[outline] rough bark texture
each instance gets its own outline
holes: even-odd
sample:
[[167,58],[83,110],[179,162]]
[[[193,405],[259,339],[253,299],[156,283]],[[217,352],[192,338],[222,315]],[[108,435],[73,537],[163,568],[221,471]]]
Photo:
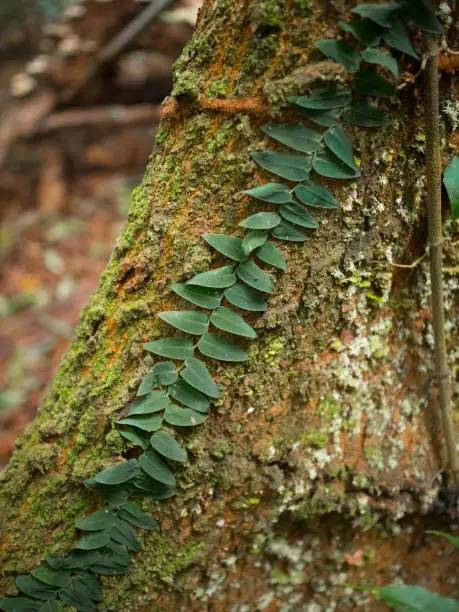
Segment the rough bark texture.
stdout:
[[[435,477],[444,464],[434,396],[430,386],[431,334],[425,261],[412,270],[395,268],[387,262],[388,249],[396,262],[410,263],[424,251],[425,234],[421,107],[417,88],[408,88],[385,129],[377,132],[354,130],[363,176],[357,185],[333,185],[341,212],[321,214],[321,227],[306,245],[282,247],[288,259],[288,273],[278,276],[268,312],[252,319],[260,338],[250,345],[251,362],[242,365],[217,367],[215,373],[225,395],[206,425],[182,436],[192,460],[178,475],[178,494],[170,502],[145,502],[144,507],[159,517],[160,529],[145,536],[129,576],[103,579],[105,598],[100,610],[278,611],[384,610],[366,594],[346,589],[345,584],[387,583],[399,577],[453,595],[456,557],[436,539],[423,536],[426,527],[444,528]],[[74,520],[93,509],[96,500],[80,483],[128,449],[113,425],[151,363],[141,344],[166,332],[154,313],[183,306],[170,290],[170,284],[207,268],[213,256],[199,237],[202,232],[234,231],[241,219],[261,207],[243,195],[241,190],[270,179],[250,161],[250,151],[267,145],[258,127],[267,119],[266,102],[271,116],[289,118],[285,97],[304,91],[309,83],[340,73],[335,64],[321,61],[312,46],[317,39],[335,35],[338,21],[351,7],[325,12],[326,3],[297,0],[207,0],[194,36],[177,66],[173,96],[157,138],[158,146],[140,188],[135,192],[129,218],[98,289],[85,311],[75,340],[38,417],[21,440],[0,484],[2,587],[11,592],[15,576],[39,564],[45,551],[66,552],[75,540]],[[444,279],[450,320],[447,340],[452,344],[455,319],[451,294],[455,269]]]

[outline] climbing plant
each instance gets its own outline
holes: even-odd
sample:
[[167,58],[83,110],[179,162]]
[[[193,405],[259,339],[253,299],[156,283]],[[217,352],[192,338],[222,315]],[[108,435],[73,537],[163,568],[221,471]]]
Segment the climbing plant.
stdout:
[[442,27],[434,13],[427,9],[422,0],[404,0],[385,4],[362,4],[353,9],[351,21],[339,23],[343,34],[339,40],[319,40],[315,46],[324,55],[341,64],[351,76],[288,99],[301,117],[300,123],[262,126],[263,134],[294,151],[264,150],[254,152],[251,157],[263,169],[281,179],[246,190],[248,196],[266,204],[266,209],[249,216],[240,223],[237,235],[205,234],[201,237],[226,263],[172,286],[172,290],[189,305],[186,309],[159,313],[159,318],[176,331],[173,335],[146,343],[144,349],[160,358],[140,383],[135,398],[117,423],[121,435],[131,443],[129,459],[103,470],[84,482],[87,488],[101,495],[101,509],[75,523],[82,536],[67,557],[45,556],[46,565],[16,579],[16,585],[23,596],[3,598],[0,608],[6,611],[57,612],[66,604],[82,612],[94,610],[102,595],[96,576],[124,574],[129,570],[130,554],[142,549],[134,529],[154,529],[157,523],[142,510],[136,498],[168,499],[175,491],[174,465],[188,462],[187,453],[174,436],[173,429],[200,425],[209,418],[211,402],[220,397],[220,391],[208,367],[209,360],[224,362],[243,362],[249,359],[248,353],[237,343],[237,339],[253,339],[258,335],[241,313],[263,312],[268,308],[267,298],[273,291],[273,280],[261,265],[284,271],[287,264],[277,242],[305,242],[318,226],[313,209],[337,210],[339,204],[321,180],[336,179],[355,181],[361,174],[346,125],[373,128],[383,127],[387,111],[365,98],[385,99],[394,97],[399,73],[398,61],[386,48],[419,60],[405,25],[409,23],[425,31],[439,35]]

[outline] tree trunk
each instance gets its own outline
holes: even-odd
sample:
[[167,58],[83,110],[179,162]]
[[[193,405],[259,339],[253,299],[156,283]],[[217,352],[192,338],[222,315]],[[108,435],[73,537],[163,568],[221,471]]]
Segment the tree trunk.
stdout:
[[[410,270],[393,266],[389,260],[408,264],[423,254],[426,241],[422,141],[422,107],[417,86],[402,89],[402,104],[393,106],[387,127],[378,131],[354,129],[354,143],[361,159],[362,179],[355,185],[332,184],[341,211],[324,211],[318,231],[305,244],[281,243],[288,262],[287,273],[276,275],[276,289],[265,315],[250,318],[260,337],[250,344],[250,362],[216,367],[214,373],[224,394],[206,424],[189,433],[177,433],[189,451],[191,462],[178,472],[177,496],[166,502],[144,501],[144,508],[156,516],[161,528],[143,535],[143,550],[135,556],[129,575],[102,579],[104,600],[99,610],[159,611],[345,611],[386,609],[366,593],[349,589],[348,584],[386,584],[397,578],[450,594],[458,560],[437,538],[423,535],[428,528],[444,529],[452,500],[445,493],[440,500],[438,474],[445,466],[432,374],[431,331],[426,259]],[[312,45],[320,38],[336,36],[339,20],[349,16],[349,4],[296,0],[206,0],[193,38],[176,66],[174,96],[166,103],[156,151],[141,185],[134,193],[129,219],[41,411],[21,440],[0,481],[0,543],[3,592],[14,592],[14,577],[40,564],[46,551],[65,554],[76,540],[75,521],[94,509],[96,497],[81,484],[128,448],[113,424],[153,361],[143,353],[142,343],[165,334],[157,312],[184,307],[169,286],[207,268],[213,256],[199,235],[205,232],[234,232],[245,215],[260,211],[260,202],[243,195],[243,190],[272,179],[250,161],[250,152],[267,145],[259,126],[270,119],[289,120],[288,96],[306,92],[307,86],[340,73],[338,64],[322,60]],[[449,344],[454,345],[453,267],[444,284],[450,316]],[[411,61],[405,68],[415,73],[419,66]]]

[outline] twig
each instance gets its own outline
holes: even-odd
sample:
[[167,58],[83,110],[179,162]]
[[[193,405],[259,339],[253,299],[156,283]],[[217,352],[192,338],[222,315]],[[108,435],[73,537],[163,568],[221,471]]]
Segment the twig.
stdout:
[[407,269],[412,269],[416,267],[420,262],[424,260],[424,259],[427,255],[427,249],[426,252],[411,264],[401,264],[390,261],[389,260],[390,265],[394,266],[395,267]]
[[451,412],[451,381],[447,361],[447,357],[444,326],[444,307],[442,277],[442,246],[443,242],[441,208],[441,178],[442,174],[440,153],[441,147],[439,116],[439,47],[436,39],[433,35],[425,34],[425,43],[427,59],[425,73],[425,121],[427,196],[428,216],[429,251],[431,283],[433,327],[434,336],[436,377],[439,391],[439,398],[444,434],[446,441],[448,465],[453,477],[456,486],[459,486],[459,465],[456,447],[456,434]]

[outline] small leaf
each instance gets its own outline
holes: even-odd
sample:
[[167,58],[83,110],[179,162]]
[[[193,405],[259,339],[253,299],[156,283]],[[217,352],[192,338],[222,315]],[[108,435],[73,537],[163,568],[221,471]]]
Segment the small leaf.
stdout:
[[77,570],[85,567],[89,567],[100,560],[100,554],[98,550],[90,551],[79,550],[73,549],[69,555],[65,558],[59,557],[54,557],[48,554],[45,554],[45,560],[52,568],[60,570]]
[[208,414],[195,411],[189,408],[185,408],[172,404],[166,409],[164,417],[169,424],[176,426],[186,426],[184,427],[200,425],[208,419]]
[[171,286],[172,290],[181,297],[194,304],[203,308],[213,309],[220,304],[222,297],[222,293],[216,290],[203,287],[194,286],[183,283],[178,283]]
[[243,240],[243,249],[248,257],[254,250],[263,245],[266,241],[269,235],[269,230],[251,230],[247,234]]
[[[0,599],[0,610],[4,610],[6,612],[37,612],[40,608],[38,607],[40,604],[35,600],[30,599],[26,597],[7,597]],[[62,609],[57,602],[50,601],[45,603],[55,604],[58,606],[55,608],[49,608],[49,612],[61,612]]]
[[374,48],[366,48],[362,55],[362,58],[365,62],[380,65],[384,67],[389,70],[397,79],[399,75],[399,71],[398,64],[395,58],[386,53]]
[[161,312],[157,316],[170,325],[184,332],[196,335],[201,335],[207,331],[209,316],[203,313],[195,311],[171,311],[167,312]]
[[278,268],[284,271],[286,270],[286,262],[285,258],[281,252],[270,242],[266,242],[264,245],[257,249],[256,256],[263,262]]
[[317,222],[313,215],[306,210],[303,206],[295,202],[290,203],[282,206],[279,211],[283,218],[302,227],[313,229],[317,228],[318,226]]
[[170,468],[152,449],[139,456],[139,465],[150,477],[172,487],[176,486],[176,480]]
[[25,594],[36,599],[45,600],[55,599],[57,593],[56,588],[45,584],[29,575],[25,575],[16,577],[16,586]]
[[185,338],[166,338],[160,340],[154,341],[144,344],[144,348],[148,351],[164,357],[167,357],[172,359],[185,360],[193,357],[193,343],[191,339]]
[[54,587],[58,587],[62,588],[71,585],[71,575],[67,572],[62,572],[56,571],[45,567],[41,567],[31,571],[31,575],[36,579],[43,583]]
[[230,309],[223,306],[221,306],[212,313],[211,321],[214,326],[222,330],[233,334],[256,339],[257,335],[253,328],[245,322],[243,318]]
[[[214,398],[220,398],[220,393],[218,387],[204,363],[197,359],[192,359],[185,362],[185,368],[181,371],[180,375],[189,385],[208,396]],[[219,309],[212,314],[213,318],[215,314]]]
[[151,445],[158,453],[167,458],[179,462],[186,462],[188,458],[186,453],[171,435],[162,431],[157,431],[151,438]]
[[290,241],[297,242],[301,242],[306,241],[308,237],[302,232],[298,230],[293,226],[287,222],[283,222],[272,231],[272,235],[276,238],[280,240]]
[[335,111],[330,111],[316,110],[305,108],[300,107],[299,109],[304,116],[312,122],[318,125],[326,127],[330,127],[337,124],[339,121],[339,113]]
[[81,519],[76,522],[76,528],[86,531],[100,531],[106,529],[110,529],[113,525],[113,523],[115,516],[110,510],[106,509],[97,511]]
[[400,4],[395,2],[394,3],[378,4],[360,4],[351,11],[357,14],[374,22],[383,27],[387,28],[391,26],[393,22],[394,16],[400,8]]
[[293,181],[300,181],[304,180],[309,176],[310,168],[310,162],[305,158],[298,155],[287,153],[283,153],[272,151],[257,151],[252,153],[252,158],[263,168],[285,179]]
[[323,186],[310,180],[295,187],[295,194],[301,202],[310,206],[315,207],[329,209],[334,209],[338,208],[338,203],[330,192]]
[[119,514],[120,518],[129,522],[133,525],[140,528],[144,529],[149,530],[153,529],[157,527],[157,522],[144,512],[137,503],[133,502],[129,502],[120,508]]
[[244,219],[239,225],[246,228],[256,230],[268,230],[273,228],[277,226],[281,220],[279,216],[275,213],[271,212],[259,212]]
[[265,125],[261,128],[264,133],[274,139],[297,151],[308,153],[312,153],[318,150],[321,145],[321,133],[307,126],[300,124],[294,125]]
[[260,200],[275,203],[284,203],[290,200],[291,195],[291,191],[289,187],[282,183],[268,183],[245,191],[244,193]]
[[145,397],[134,401],[131,405],[128,412],[128,416],[141,415],[149,414],[163,410],[169,401],[166,392],[162,390],[155,390]]
[[358,168],[355,163],[354,158],[352,144],[344,129],[340,126],[336,126],[331,128],[325,132],[324,137],[325,142],[329,149],[342,161],[353,170],[358,172]]
[[201,353],[205,356],[224,361],[232,361],[239,362],[246,361],[250,358],[247,353],[241,349],[233,345],[220,335],[212,333],[208,333],[199,339],[198,347]]
[[116,422],[121,425],[127,425],[136,427],[144,431],[149,432],[156,431],[161,427],[162,421],[162,416],[158,414],[152,414],[150,415],[144,415],[128,416],[120,419]]
[[233,266],[224,266],[222,267],[205,272],[197,274],[191,279],[187,281],[187,285],[201,286],[211,288],[225,288],[231,286],[237,281],[234,273]]
[[122,520],[118,519],[111,533],[111,539],[119,544],[126,546],[129,550],[137,551],[141,550],[141,545],[135,534],[134,530],[130,524]]
[[360,176],[360,172],[350,167],[330,151],[326,151],[314,159],[313,164],[314,170],[319,174],[326,177],[337,179],[352,179]]
[[73,584],[75,591],[81,598],[85,597],[97,602],[102,600],[102,595],[101,590],[96,578],[91,573],[85,572],[73,578]]
[[84,534],[75,547],[76,549],[89,550],[93,550],[98,549],[103,547],[109,543],[110,539],[109,535],[104,531],[98,532],[91,532],[87,534]]
[[363,100],[353,100],[349,108],[344,112],[344,118],[346,122],[352,125],[367,127],[380,127],[384,126],[385,122],[384,114],[377,106],[369,104],[369,103]]
[[129,460],[112,466],[98,473],[94,476],[94,480],[98,483],[108,485],[118,485],[130,481],[138,473],[139,469],[138,464],[136,459],[131,459]]
[[403,53],[412,57],[415,59],[419,59],[419,58],[412,46],[408,33],[404,25],[401,21],[397,20],[392,26],[392,27],[384,32],[382,37],[384,42],[390,47],[402,52]]
[[209,412],[209,402],[206,396],[192,387],[182,379],[179,379],[176,383],[169,388],[170,395],[177,401],[199,412],[205,413]]
[[381,34],[384,30],[383,28],[370,20],[354,18],[351,22],[346,22],[340,21],[339,25],[342,30],[351,34],[362,44],[367,47],[376,45],[380,43]]
[[459,156],[454,156],[451,160],[444,173],[443,181],[449,197],[451,208],[451,215],[454,220],[459,219]]
[[378,97],[391,97],[395,95],[395,86],[382,77],[376,72],[370,69],[361,69],[356,75],[352,84],[352,89],[356,92],[363,95]]
[[439,531],[433,530],[429,530],[425,533],[436,535],[446,538],[456,549],[459,549],[459,538],[458,536],[454,536],[450,534]]
[[243,261],[247,258],[242,248],[242,240],[236,237],[223,234],[213,233],[215,234],[203,234],[202,237],[207,243],[219,252],[233,260],[238,261]]
[[408,585],[390,585],[385,587],[375,588],[370,591],[393,608],[401,610],[405,612],[459,612],[459,603],[454,600],[429,591],[421,587]]
[[175,487],[170,487],[148,476],[145,472],[141,472],[139,476],[135,479],[133,495],[141,496],[145,496],[153,499],[160,500],[168,499],[174,495],[176,491]]
[[237,283],[233,286],[225,291],[225,298],[233,305],[239,308],[250,311],[265,311],[267,308],[267,302],[260,294],[241,283]]
[[137,397],[141,397],[149,394],[156,383],[156,376],[150,372],[143,378],[140,384],[136,394]]
[[271,279],[253,260],[249,260],[241,264],[236,268],[236,275],[248,285],[260,291],[271,293],[273,290],[273,284]]
[[314,110],[327,110],[341,108],[347,105],[351,99],[351,92],[345,88],[339,85],[335,85],[324,88],[314,89],[311,94],[294,98],[293,100],[295,104],[303,108],[306,108]]
[[135,428],[130,428],[123,430],[119,430],[120,435],[131,442],[145,450],[149,447],[150,443],[150,436],[146,433]]
[[91,565],[91,571],[103,575],[115,575],[125,573],[129,567],[130,563],[130,557],[124,547],[111,542],[104,550],[100,552],[100,559],[98,562]]
[[157,385],[163,385],[167,386],[173,384],[178,379],[178,375],[175,364],[169,361],[163,361],[158,363],[152,368],[151,372],[155,374],[157,381]]
[[343,65],[347,72],[355,72],[359,69],[360,61],[360,54],[351,46],[343,42],[334,40],[326,40],[322,39],[315,43],[315,46],[320,50],[322,54]]
[[435,13],[428,8],[422,0],[402,0],[402,7],[400,12],[403,19],[411,22],[422,31],[437,35],[442,34],[443,30],[442,26]]

